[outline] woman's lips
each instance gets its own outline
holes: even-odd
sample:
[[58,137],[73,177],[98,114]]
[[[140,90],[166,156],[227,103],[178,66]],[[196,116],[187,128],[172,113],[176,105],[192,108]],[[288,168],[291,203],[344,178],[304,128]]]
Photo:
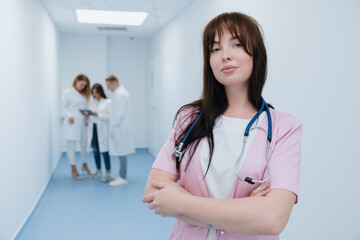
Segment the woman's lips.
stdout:
[[225,66],[220,70],[224,73],[230,73],[236,70],[238,68],[236,67],[231,65],[227,65]]

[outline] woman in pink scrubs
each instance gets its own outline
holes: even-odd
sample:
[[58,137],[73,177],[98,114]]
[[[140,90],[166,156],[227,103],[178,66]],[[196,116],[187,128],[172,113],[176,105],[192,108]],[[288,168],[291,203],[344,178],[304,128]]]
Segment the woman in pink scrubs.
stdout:
[[[234,172],[234,166],[241,152],[246,126],[260,108],[262,90],[266,80],[267,64],[267,55],[259,25],[254,19],[242,13],[234,12],[220,14],[209,22],[203,33],[204,75],[204,85],[202,98],[180,108],[176,116],[175,124],[154,163],[147,182],[143,199],[155,213],[165,217],[177,217],[170,239],[253,239],[279,239],[279,235],[285,227],[290,216],[293,206],[297,201],[300,173],[302,123],[290,114],[270,108],[272,123],[272,139],[268,156],[269,170],[266,164],[266,151],[268,127],[268,119],[265,112],[261,113],[257,121],[252,126],[242,158],[236,168],[236,174],[242,178],[249,177],[256,180],[265,179],[270,168],[270,177],[265,183],[249,184],[238,179]],[[189,134],[184,144],[184,154],[178,158],[173,155],[174,148],[178,146],[200,113],[201,115]]]

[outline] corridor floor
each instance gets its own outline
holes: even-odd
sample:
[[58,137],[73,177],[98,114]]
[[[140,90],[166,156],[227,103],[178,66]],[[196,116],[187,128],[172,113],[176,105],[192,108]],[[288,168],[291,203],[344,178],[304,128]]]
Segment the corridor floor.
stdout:
[[[157,239],[155,240],[168,239],[174,224],[174,218],[163,218],[154,214],[141,200],[148,174],[154,159],[146,149],[137,149],[136,153],[128,156],[128,185],[116,187],[111,187],[100,180],[93,180],[90,176],[80,173],[84,176],[84,180],[77,180],[71,177],[69,165],[65,154],[63,154],[44,193],[37,206],[16,238],[18,240],[63,240],[67,239],[72,240],[96,240],[111,239],[128,240]],[[119,170],[119,159],[111,157],[111,170],[113,176]],[[92,154],[89,154],[89,166],[91,170],[95,171],[95,165]],[[80,156],[77,155],[78,170],[80,168]],[[103,159],[102,168],[104,169]]]

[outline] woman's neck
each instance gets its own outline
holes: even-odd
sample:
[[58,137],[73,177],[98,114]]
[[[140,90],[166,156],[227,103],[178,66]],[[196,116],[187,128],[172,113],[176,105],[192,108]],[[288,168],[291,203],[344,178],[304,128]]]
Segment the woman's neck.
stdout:
[[256,108],[252,105],[248,98],[247,89],[241,89],[227,88],[225,89],[228,101],[228,106],[224,113],[221,115],[223,115],[227,117],[239,118],[248,119],[252,118],[257,112]]

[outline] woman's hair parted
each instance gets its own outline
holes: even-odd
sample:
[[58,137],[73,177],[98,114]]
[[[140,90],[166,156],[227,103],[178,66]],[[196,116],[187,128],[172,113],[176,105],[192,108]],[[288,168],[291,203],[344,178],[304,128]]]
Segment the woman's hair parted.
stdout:
[[95,83],[91,89],[92,92],[94,89],[95,89],[98,94],[103,98],[105,99],[107,98],[103,88],[101,84]]
[[72,84],[72,85],[76,90],[76,83],[79,81],[86,81],[87,84],[85,88],[81,91],[80,92],[81,94],[85,96],[88,101],[90,97],[90,82],[87,76],[83,74],[78,74],[80,75],[77,75]]
[[[210,56],[216,35],[221,39],[223,33],[227,31],[239,40],[248,54],[253,57],[253,67],[248,86],[248,99],[258,110],[261,105],[261,98],[262,90],[266,80],[267,68],[267,56],[262,34],[261,28],[257,22],[251,17],[239,12],[231,12],[221,14],[212,19],[206,26],[203,33],[203,56],[204,60],[203,73],[203,89],[202,98],[196,101],[181,107],[177,113],[175,119],[177,119],[180,113],[186,113],[185,116],[181,116],[182,122],[178,122],[175,131],[174,140],[177,147],[201,111],[202,115],[189,134],[183,147],[187,151],[189,151],[189,160],[185,167],[185,171],[188,166],[201,139],[206,137],[209,144],[209,161],[205,177],[208,172],[213,154],[214,148],[213,128],[216,120],[228,107],[228,102],[224,86],[216,80],[210,65]],[[176,158],[176,165],[178,172],[183,157]],[[187,126],[182,125],[186,122]]]

